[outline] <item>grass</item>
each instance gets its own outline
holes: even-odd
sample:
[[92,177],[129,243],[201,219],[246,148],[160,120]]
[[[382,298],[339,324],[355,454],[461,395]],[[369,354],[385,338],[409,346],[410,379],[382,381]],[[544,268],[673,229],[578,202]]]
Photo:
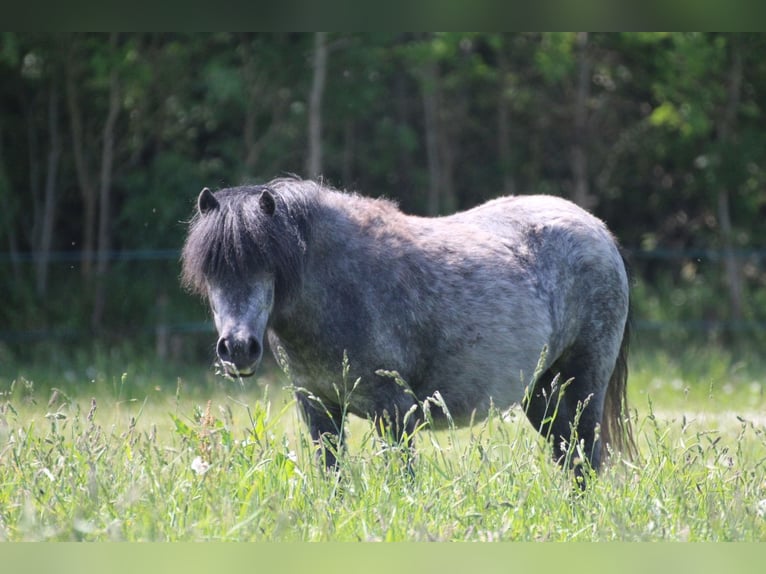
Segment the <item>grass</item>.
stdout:
[[[519,409],[492,413],[489,419],[466,429],[418,433],[414,476],[410,476],[393,448],[381,444],[368,421],[350,419],[350,447],[341,459],[341,473],[333,476],[315,466],[312,446],[282,377],[272,373],[259,385],[248,381],[246,387],[191,370],[108,355],[74,367],[57,366],[55,371],[17,369],[0,381],[0,540],[180,541],[201,540],[397,541],[401,540],[648,541],[659,540],[766,541],[766,444],[763,389],[759,363],[739,360],[719,349],[680,357],[658,352],[633,355],[630,388],[640,456],[634,461],[615,459],[583,494],[572,486],[571,477],[549,461],[544,445]],[[108,371],[121,361],[126,374]]]

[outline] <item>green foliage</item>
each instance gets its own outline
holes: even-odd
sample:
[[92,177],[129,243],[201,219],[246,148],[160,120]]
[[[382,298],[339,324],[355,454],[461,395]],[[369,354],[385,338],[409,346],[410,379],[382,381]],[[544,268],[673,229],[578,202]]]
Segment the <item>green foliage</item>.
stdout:
[[545,81],[551,84],[559,83],[573,73],[575,64],[573,55],[574,33],[551,33],[544,35],[540,47],[535,56],[535,62]]
[[[209,175],[204,167],[175,151],[167,151],[157,155],[145,171],[128,174],[122,182],[128,192],[117,219],[117,238],[126,249],[154,248],[158,246],[178,245],[182,243],[186,229],[184,223],[192,216],[195,196],[189,190],[201,190]],[[147,194],[146,189],[155,191]]]
[[0,61],[13,65],[16,65],[20,57],[19,52],[18,39],[15,32],[2,32],[0,35]]
[[[429,188],[439,190],[438,212],[464,209],[503,193],[547,193],[575,197],[574,148],[586,154],[585,177],[593,209],[628,248],[681,249],[759,248],[764,242],[766,132],[761,94],[766,90],[766,42],[760,33],[590,33],[585,43],[574,33],[449,33],[329,33],[329,58],[322,112],[323,177],[333,185],[397,200],[405,211],[422,214],[431,208]],[[110,249],[179,249],[198,190],[264,180],[288,173],[303,174],[307,150],[308,97],[311,84],[312,38],[309,34],[193,33],[5,33],[0,36],[0,272],[0,297],[9,302],[0,312],[4,331],[88,329],[97,288],[79,261],[51,261],[46,297],[35,292],[52,125],[57,126],[62,144],[56,187],[52,252],[78,252],[86,239],[86,200],[74,148],[73,97],[82,111],[82,159],[93,190],[99,191],[110,90],[116,77],[119,94],[111,188]],[[716,260],[703,281],[689,285],[684,275],[688,260],[637,261],[633,272],[643,281],[636,298],[641,319],[728,321],[730,284],[718,278],[725,261]],[[128,326],[150,329],[153,284],[168,296],[172,319],[178,323],[200,322],[206,315],[173,286],[179,270],[170,262],[162,269],[112,263],[108,276],[107,312],[99,329],[117,338],[136,335]],[[756,254],[738,265],[749,301],[744,319],[764,322],[763,305],[757,304],[765,279],[762,257]],[[725,239],[717,199],[722,188],[730,194],[732,233]],[[431,95],[435,109],[431,127],[425,120],[425,97]],[[586,97],[578,104],[580,72],[587,73]],[[427,136],[435,138],[433,169],[429,169]],[[666,303],[681,290],[691,306]],[[51,99],[58,101],[58,122],[49,118]],[[575,128],[575,117],[585,117],[584,127]]]

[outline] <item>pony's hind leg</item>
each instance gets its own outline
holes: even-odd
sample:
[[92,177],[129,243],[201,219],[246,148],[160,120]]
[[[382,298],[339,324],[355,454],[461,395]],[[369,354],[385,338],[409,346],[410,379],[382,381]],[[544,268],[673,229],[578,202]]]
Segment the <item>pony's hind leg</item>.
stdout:
[[311,437],[316,447],[317,460],[329,470],[337,470],[338,465],[337,457],[344,446],[344,436],[342,414],[341,409],[334,405],[328,405],[316,398],[308,395],[304,392],[299,391],[294,394],[300,406],[305,421],[309,429]]
[[562,449],[562,437],[569,438],[571,433],[568,424],[567,406],[562,401],[562,397],[560,392],[561,380],[551,368],[540,375],[533,386],[527,389],[522,404],[525,413],[532,426],[547,440],[553,444],[553,457],[556,462],[563,463],[566,451]]
[[560,464],[567,464],[575,470],[576,476],[583,476],[583,456],[593,470],[599,471],[601,459],[601,446],[598,434],[598,427],[601,422],[606,385],[593,384],[599,380],[594,369],[586,361],[584,355],[571,354],[567,360],[560,359],[538,378],[534,386],[528,390],[522,405],[529,420],[536,430],[552,443],[554,459]]

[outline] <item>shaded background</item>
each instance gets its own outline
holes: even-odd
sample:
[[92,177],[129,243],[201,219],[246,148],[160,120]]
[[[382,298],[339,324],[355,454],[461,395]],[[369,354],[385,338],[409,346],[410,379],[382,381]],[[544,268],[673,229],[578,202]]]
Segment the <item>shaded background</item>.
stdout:
[[634,273],[634,324],[644,340],[669,346],[702,341],[733,348],[766,339],[765,162],[766,37],[760,34],[632,33],[213,34],[127,33],[85,34],[0,32],[0,362],[44,358],[53,349],[129,345],[136,351],[174,360],[210,359],[214,337],[205,306],[179,289],[178,253],[198,190],[268,180],[279,175],[321,176],[333,186],[396,199],[406,212],[435,216],[467,208],[501,194],[548,193],[569,198],[606,220],[625,248]]

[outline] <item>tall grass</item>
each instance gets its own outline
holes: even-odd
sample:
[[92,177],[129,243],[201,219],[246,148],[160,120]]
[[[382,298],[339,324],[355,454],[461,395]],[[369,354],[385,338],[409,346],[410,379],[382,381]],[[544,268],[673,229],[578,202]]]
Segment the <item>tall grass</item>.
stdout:
[[[17,375],[0,383],[0,540],[481,540],[748,540],[766,540],[766,448],[762,394],[755,393],[756,375],[731,367],[724,355],[709,367],[710,380],[691,381],[670,357],[654,354],[634,361],[631,391],[639,455],[634,461],[615,456],[584,493],[573,486],[572,476],[552,463],[545,445],[519,409],[491,413],[488,419],[465,429],[415,431],[417,450],[411,474],[394,447],[380,442],[370,422],[349,418],[349,446],[341,455],[337,475],[315,465],[314,449],[280,376],[245,388],[221,379],[197,385],[163,377],[155,379],[139,372],[96,378],[79,387],[61,375],[37,382]],[[727,392],[719,376],[736,388]]]

